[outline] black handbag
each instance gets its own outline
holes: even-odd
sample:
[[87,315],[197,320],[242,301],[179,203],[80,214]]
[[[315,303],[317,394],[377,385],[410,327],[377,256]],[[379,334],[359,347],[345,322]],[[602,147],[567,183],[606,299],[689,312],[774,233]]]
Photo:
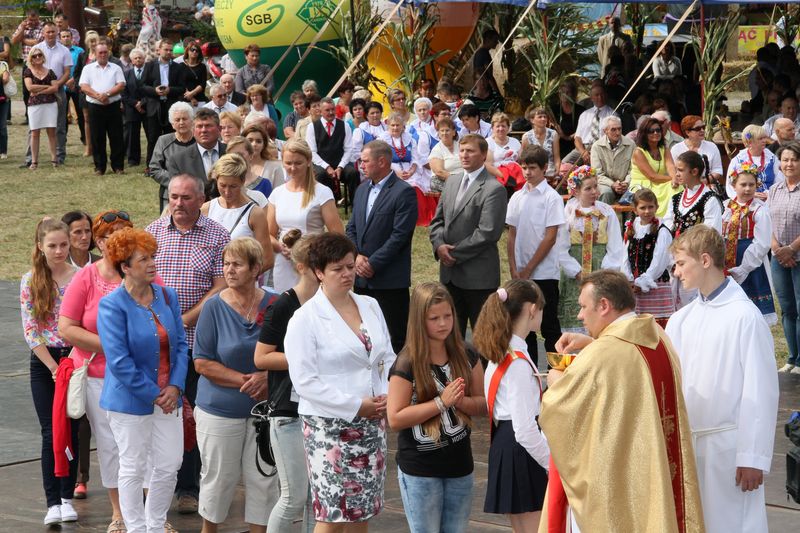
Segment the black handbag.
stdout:
[[787,472],[786,487],[787,494],[796,502],[800,504],[800,412],[794,411],[785,426],[785,434],[795,446],[788,451],[786,457],[786,468]]
[[[276,463],[270,440],[270,418],[275,409],[277,399],[280,398],[291,384],[291,379],[285,379],[276,389],[272,400],[265,400],[258,403],[252,407],[250,415],[254,418],[253,422],[256,432],[256,438],[257,448],[255,462],[258,470],[264,477],[273,477],[277,472]],[[261,461],[272,467],[272,471],[268,474],[261,466]]]

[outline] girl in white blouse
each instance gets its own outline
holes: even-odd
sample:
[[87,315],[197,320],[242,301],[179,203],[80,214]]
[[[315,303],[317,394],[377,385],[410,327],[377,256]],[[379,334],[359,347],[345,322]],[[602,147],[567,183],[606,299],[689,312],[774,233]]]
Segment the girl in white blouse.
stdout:
[[769,324],[773,325],[778,322],[770,283],[764,263],[771,245],[772,233],[772,220],[769,210],[764,202],[755,196],[760,185],[759,168],[756,164],[746,162],[731,172],[728,177],[736,193],[734,198],[726,201],[722,221],[722,235],[725,242],[725,266],[728,274],[740,285],[747,295],[760,310]]
[[488,475],[484,512],[510,515],[513,532],[533,531],[537,530],[546,487],[550,452],[546,439],[538,425],[536,418],[540,412],[542,387],[537,368],[528,355],[525,338],[529,333],[540,329],[545,298],[538,286],[530,280],[511,280],[489,296],[482,309],[476,324],[473,338],[476,347],[489,361],[484,378],[484,388],[491,424],[491,440],[488,463]]

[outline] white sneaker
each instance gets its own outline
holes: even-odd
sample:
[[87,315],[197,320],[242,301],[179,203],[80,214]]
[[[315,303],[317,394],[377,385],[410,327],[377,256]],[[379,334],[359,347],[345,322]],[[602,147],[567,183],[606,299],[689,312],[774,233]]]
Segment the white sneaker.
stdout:
[[788,373],[793,374],[800,374],[800,367],[796,366]]
[[778,372],[783,373],[787,373],[792,371],[795,367],[795,365],[786,363],[783,367],[781,367],[778,371]]
[[44,524],[49,525],[56,524],[61,522],[61,505],[55,505],[50,507],[49,507],[46,515],[44,519]]
[[61,517],[61,522],[73,522],[77,521],[78,517],[77,513],[73,507],[71,499],[62,499],[62,503],[60,511]]

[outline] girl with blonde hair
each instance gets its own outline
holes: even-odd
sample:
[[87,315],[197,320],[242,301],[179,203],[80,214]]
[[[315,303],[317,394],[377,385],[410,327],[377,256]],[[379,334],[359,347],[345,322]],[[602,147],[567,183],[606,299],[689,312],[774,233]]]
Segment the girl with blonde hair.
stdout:
[[274,287],[277,292],[283,292],[296,284],[298,279],[297,273],[291,262],[290,250],[283,241],[283,236],[292,229],[298,229],[303,235],[321,233],[325,230],[343,234],[344,228],[336,207],[331,189],[317,182],[313,170],[311,150],[305,141],[293,139],[285,142],[282,153],[282,160],[287,179],[286,183],[274,189],[268,200],[267,217],[272,246],[276,258],[273,274]]

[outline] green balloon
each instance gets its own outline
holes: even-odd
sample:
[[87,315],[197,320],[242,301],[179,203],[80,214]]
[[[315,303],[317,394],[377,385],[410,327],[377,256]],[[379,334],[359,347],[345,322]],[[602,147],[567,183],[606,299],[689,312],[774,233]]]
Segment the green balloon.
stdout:
[[174,45],[172,51],[175,56],[179,55],[183,55],[185,51],[183,44],[180,42]]

